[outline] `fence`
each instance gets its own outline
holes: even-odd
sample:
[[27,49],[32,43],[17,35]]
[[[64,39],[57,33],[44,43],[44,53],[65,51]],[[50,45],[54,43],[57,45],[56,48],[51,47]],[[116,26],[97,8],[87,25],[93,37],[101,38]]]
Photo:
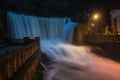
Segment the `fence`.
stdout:
[[41,38],[37,37],[33,40],[32,40],[27,37],[23,39],[8,39],[7,41],[11,44],[17,45],[20,44],[18,45],[27,44],[24,47],[17,50],[16,51],[8,52],[4,55],[1,55],[0,58],[0,80],[32,80],[32,78],[36,70],[40,57],[40,39]]
[[101,43],[107,42],[112,43],[118,43],[119,45],[120,41],[120,35],[86,35],[85,37],[85,41],[88,42]]

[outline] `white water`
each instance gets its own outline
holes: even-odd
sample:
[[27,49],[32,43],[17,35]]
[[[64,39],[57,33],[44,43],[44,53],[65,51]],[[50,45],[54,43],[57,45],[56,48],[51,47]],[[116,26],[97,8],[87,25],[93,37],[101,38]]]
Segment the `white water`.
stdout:
[[44,80],[120,80],[120,64],[116,62],[112,61],[108,59],[102,58],[95,55],[91,52],[91,48],[86,46],[75,46],[61,42],[62,41],[49,41],[46,43],[43,42],[42,47],[43,51],[47,54],[52,61],[53,62],[52,64],[48,66],[48,71],[45,72],[45,76]]
[[51,18],[41,17],[31,16],[27,16],[23,14],[16,14],[12,12],[8,12],[7,16],[8,28],[10,35],[10,37],[15,38],[22,39],[24,37],[31,37],[29,38],[39,37],[42,39],[40,40],[47,39],[53,39],[58,38],[62,35],[59,34],[61,33],[63,28],[65,24],[65,23],[70,21],[70,18],[64,17],[66,18],[57,18],[49,17]]
[[[56,19],[51,19],[49,20],[45,18],[40,18],[33,16],[18,15],[18,14],[9,13],[8,16],[8,21],[10,25],[9,27],[10,27],[11,36],[14,38],[22,38],[26,36],[34,37],[39,36],[42,38],[41,42],[41,46],[42,52],[43,52],[48,55],[48,57],[52,60],[53,64],[49,65],[49,70],[45,73],[45,77],[44,80],[120,80],[120,64],[107,59],[102,58],[97,56],[92,53],[90,47],[84,46],[76,46],[68,44],[69,43],[71,43],[72,39],[72,35],[74,27],[78,24],[72,22],[65,25],[65,26],[64,29],[63,28],[63,24],[64,25],[66,21],[66,19],[61,20],[54,18]],[[62,33],[61,38],[63,39],[56,39],[53,38],[55,38],[60,37],[60,33],[61,31]],[[53,39],[53,40],[42,40],[44,39]],[[59,25],[60,27],[57,26]],[[62,28],[63,30],[63,32],[62,31]]]
[[72,38],[74,29],[77,25],[78,24],[74,22],[70,22],[66,24],[65,25],[63,29],[61,35],[62,33],[61,38],[61,39],[65,41],[67,43],[72,43]]

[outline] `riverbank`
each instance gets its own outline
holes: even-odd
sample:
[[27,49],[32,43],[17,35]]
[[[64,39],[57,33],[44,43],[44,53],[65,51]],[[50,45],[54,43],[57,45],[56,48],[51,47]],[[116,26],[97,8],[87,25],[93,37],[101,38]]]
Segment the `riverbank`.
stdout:
[[120,45],[106,44],[96,44],[92,46],[92,52],[93,52],[98,55],[103,57],[108,58],[115,61],[120,62]]

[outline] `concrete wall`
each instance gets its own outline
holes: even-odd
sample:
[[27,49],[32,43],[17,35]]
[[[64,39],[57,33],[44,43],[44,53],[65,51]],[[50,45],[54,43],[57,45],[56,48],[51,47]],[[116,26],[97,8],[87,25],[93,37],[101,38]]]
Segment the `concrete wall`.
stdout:
[[79,24],[75,27],[73,35],[73,44],[80,45],[84,43],[85,36],[87,33],[87,28],[86,30],[87,25],[85,24]]

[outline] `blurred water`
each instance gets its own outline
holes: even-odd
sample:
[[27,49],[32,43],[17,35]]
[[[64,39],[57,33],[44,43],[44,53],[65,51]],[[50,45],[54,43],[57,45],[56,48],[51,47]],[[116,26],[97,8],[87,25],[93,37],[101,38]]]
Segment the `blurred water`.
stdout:
[[8,30],[10,34],[9,36],[16,39],[22,39],[24,37],[28,37],[32,38],[36,37],[40,37],[41,41],[43,39],[52,39],[59,38],[63,28],[66,22],[69,22],[71,19],[67,17],[63,18],[56,18],[52,17],[48,18],[44,17],[28,16],[23,14],[17,14],[12,12],[8,12],[7,15],[7,22]]
[[76,27],[78,23],[72,22],[68,22],[70,23],[65,24],[65,27],[64,25],[61,35],[60,39],[61,38],[64,42],[68,43],[72,43],[73,32],[75,27]]
[[44,80],[120,80],[120,64],[116,62],[112,61],[108,59],[102,58],[96,55],[91,52],[91,48],[87,46],[76,46],[68,44],[58,40],[54,40],[52,41],[48,41],[42,42],[42,51],[47,54],[52,61],[53,62],[52,64],[48,66],[48,71],[45,72],[45,76]]

